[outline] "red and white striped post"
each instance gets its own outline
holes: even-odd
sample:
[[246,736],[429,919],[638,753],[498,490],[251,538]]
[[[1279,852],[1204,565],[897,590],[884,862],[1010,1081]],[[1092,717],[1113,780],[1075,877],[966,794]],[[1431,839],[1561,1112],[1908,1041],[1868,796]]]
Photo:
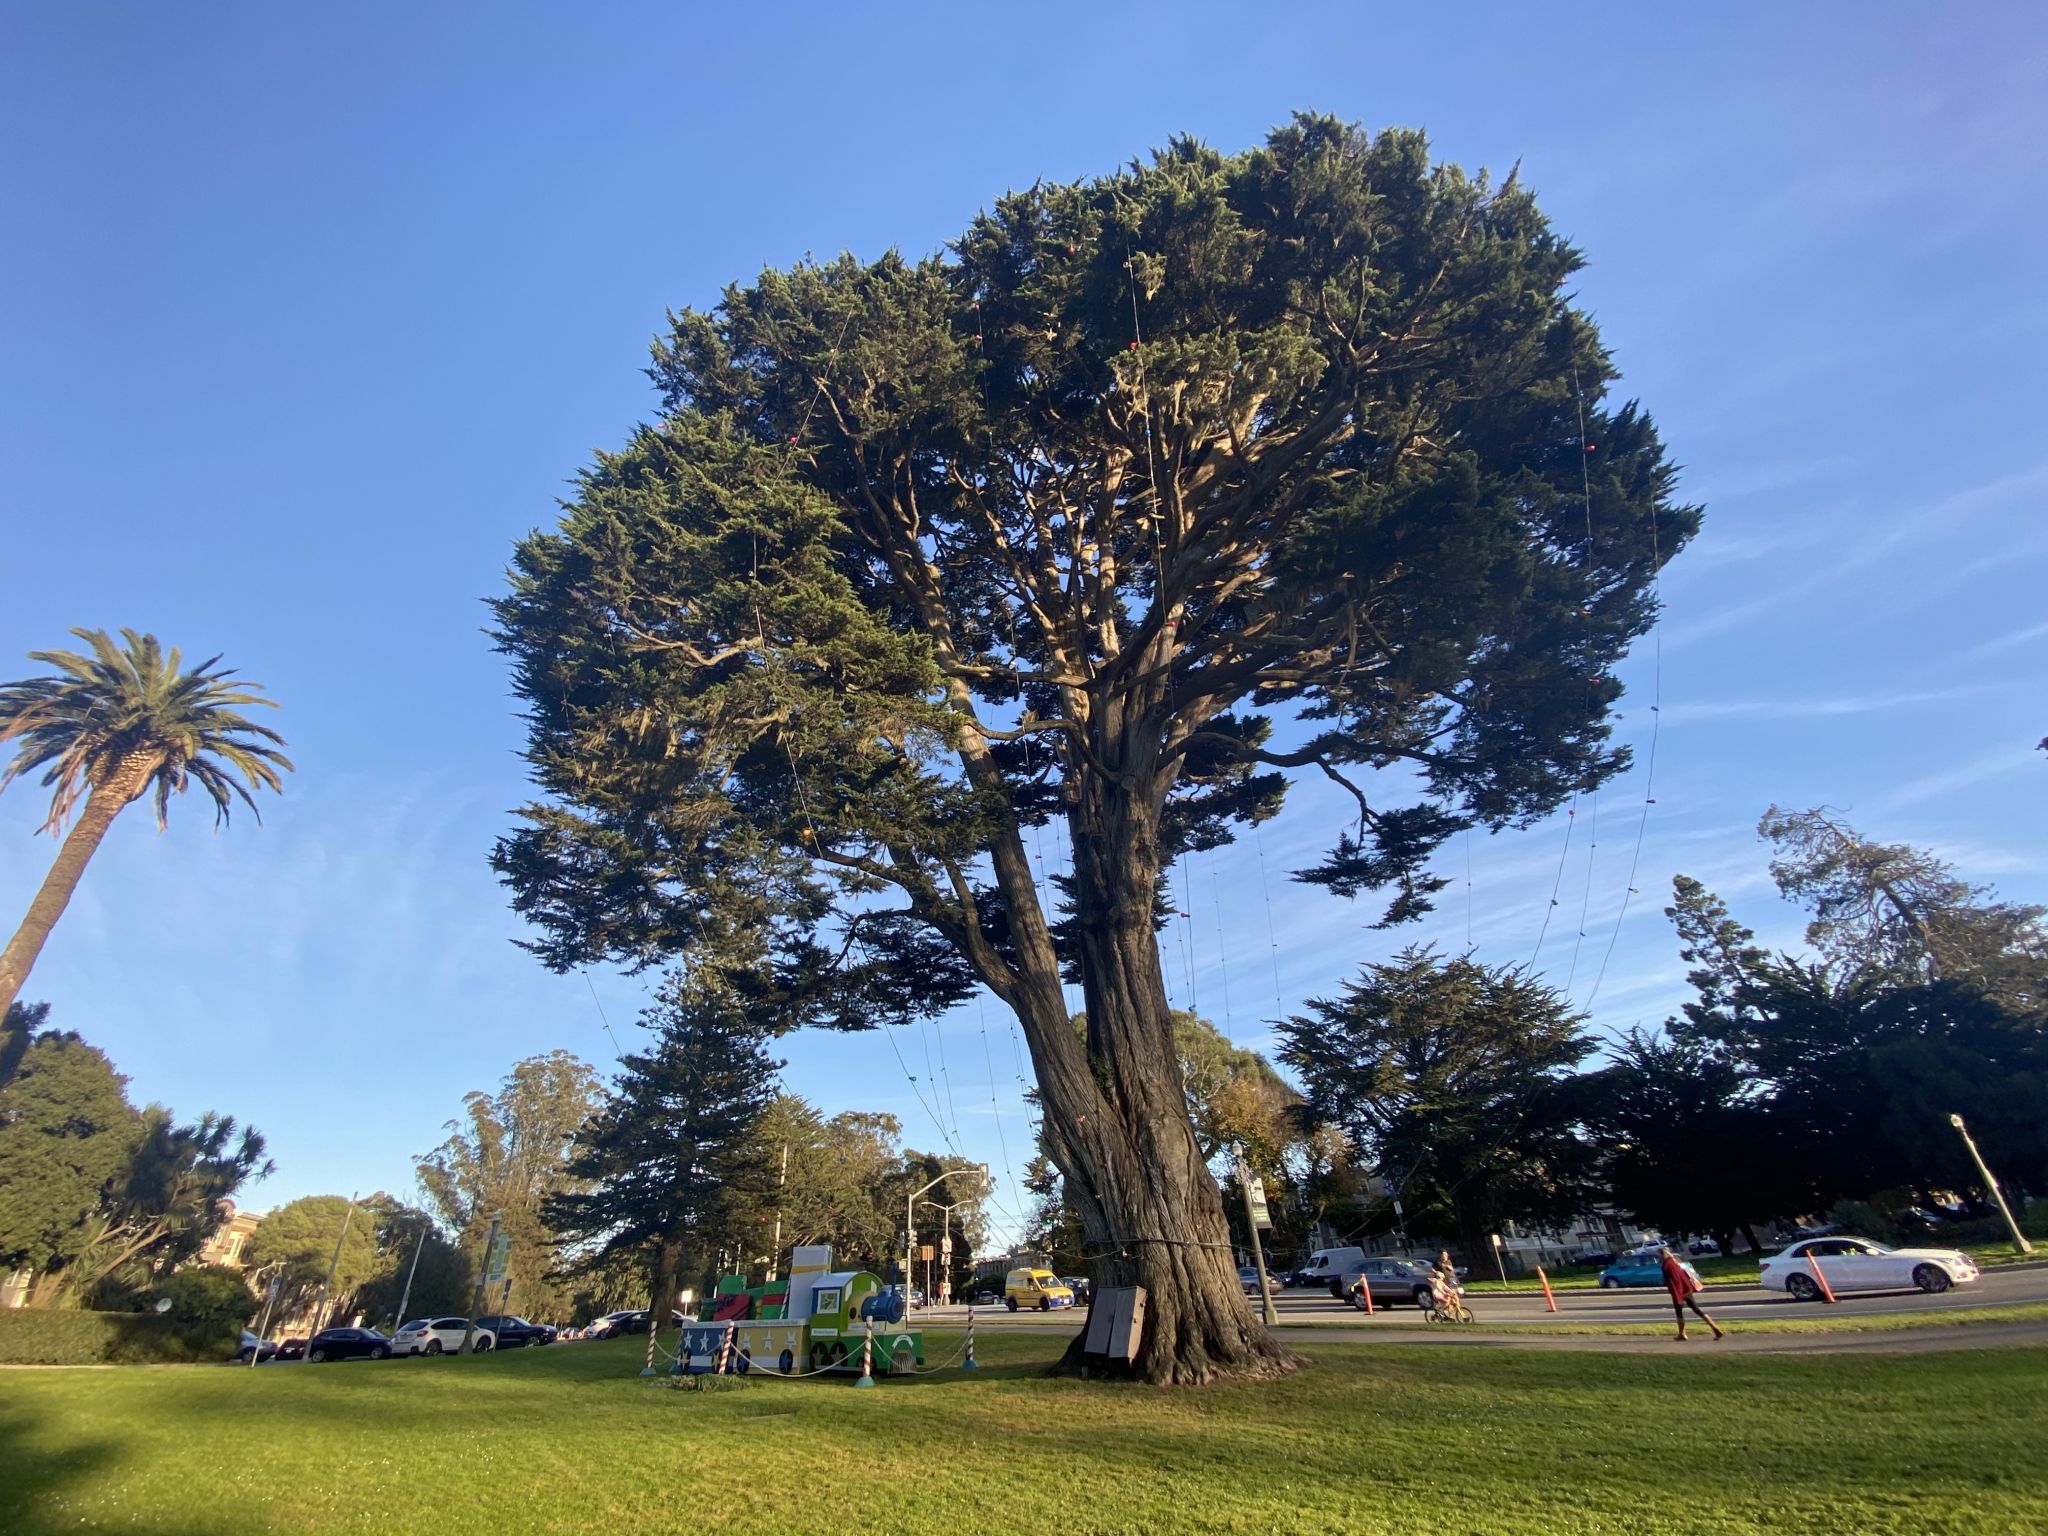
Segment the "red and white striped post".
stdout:
[[875,1383],[872,1376],[872,1351],[874,1327],[872,1318],[867,1320],[862,1350],[862,1374],[856,1383],[856,1387],[873,1387]]
[[979,1368],[974,1353],[974,1308],[970,1305],[967,1322],[965,1357],[963,1369],[972,1370]]
[[721,1341],[715,1364],[715,1374],[723,1375],[729,1373],[730,1364],[736,1333],[736,1323],[729,1322],[728,1327]]
[[642,1377],[651,1377],[655,1375],[656,1334],[658,1327],[654,1314],[650,1310],[649,1319],[648,1342],[645,1367],[641,1373]]
[[1539,1265],[1535,1269],[1550,1313],[1556,1313],[1558,1309],[1549,1283],[1543,1267]]

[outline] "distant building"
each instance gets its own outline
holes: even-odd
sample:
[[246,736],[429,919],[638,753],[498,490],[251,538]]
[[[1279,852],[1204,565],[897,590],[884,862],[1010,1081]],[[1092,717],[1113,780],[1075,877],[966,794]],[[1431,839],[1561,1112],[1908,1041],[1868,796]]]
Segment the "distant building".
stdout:
[[220,1203],[224,1216],[222,1223],[212,1236],[202,1245],[198,1255],[198,1262],[240,1270],[246,1268],[246,1253],[248,1241],[261,1223],[263,1218],[253,1213],[238,1210],[231,1200],[223,1199]]

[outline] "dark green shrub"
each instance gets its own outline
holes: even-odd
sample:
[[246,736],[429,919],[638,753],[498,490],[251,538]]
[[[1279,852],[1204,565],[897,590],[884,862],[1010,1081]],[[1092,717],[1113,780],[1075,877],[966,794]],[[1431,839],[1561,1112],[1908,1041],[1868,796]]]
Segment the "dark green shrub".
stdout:
[[0,1364],[79,1365],[113,1363],[169,1363],[221,1361],[232,1357],[237,1334],[197,1334],[176,1327],[169,1317],[146,1313],[108,1313],[36,1308],[0,1309]]
[[257,1302],[240,1273],[221,1266],[199,1265],[184,1268],[156,1283],[139,1310],[154,1310],[158,1301],[167,1300],[172,1304],[164,1315],[174,1328],[198,1344],[210,1341],[223,1341],[226,1352],[232,1353],[242,1328],[249,1323]]

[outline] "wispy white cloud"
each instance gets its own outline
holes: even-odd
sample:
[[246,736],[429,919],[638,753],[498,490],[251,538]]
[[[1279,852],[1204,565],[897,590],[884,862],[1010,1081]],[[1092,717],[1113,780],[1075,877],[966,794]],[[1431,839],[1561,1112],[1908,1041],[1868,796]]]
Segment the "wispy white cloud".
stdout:
[[1875,809],[1892,811],[1949,797],[1961,791],[2026,769],[2042,767],[2038,752],[2033,743],[2006,743],[1948,768],[1907,781],[1875,802]]
[[[1669,649],[1685,646],[1778,612],[1830,587],[1843,587],[1845,578],[1901,552],[1954,539],[1960,527],[2023,510],[2040,525],[2039,499],[2048,491],[2048,463],[2043,463],[1876,518],[1856,508],[1834,517],[1810,521],[1815,543],[1824,541],[1842,551],[1834,558],[1814,561],[1796,579],[1716,609],[1667,623],[1662,642]],[[1916,583],[1916,599],[1950,589],[1981,566],[1987,568],[2036,553],[2033,543],[2015,548],[2008,540],[1995,554],[1945,571],[1938,581]]]
[[1945,703],[1992,691],[1989,684],[1974,684],[1956,688],[1903,691],[1893,693],[1811,698],[1771,698],[1686,701],[1663,706],[1662,719],[1667,726],[1740,719],[1795,719],[1851,716],[1929,704]]

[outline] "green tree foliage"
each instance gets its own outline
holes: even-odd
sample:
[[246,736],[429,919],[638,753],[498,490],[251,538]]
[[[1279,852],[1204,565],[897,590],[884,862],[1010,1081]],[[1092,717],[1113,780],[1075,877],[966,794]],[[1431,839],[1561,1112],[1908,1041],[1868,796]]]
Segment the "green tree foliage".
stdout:
[[[981,984],[1016,1012],[1034,1059],[1049,1149],[1095,1242],[1135,1233],[1183,1233],[1134,1260],[1151,1296],[1140,1377],[1192,1382],[1289,1366],[1251,1317],[1226,1258],[1220,1198],[1183,1109],[1155,933],[1172,858],[1276,812],[1295,769],[1330,775],[1356,792],[1358,822],[1305,878],[1344,895],[1390,889],[1389,922],[1419,915],[1441,883],[1426,861],[1459,828],[1525,823],[1624,765],[1608,734],[1615,662],[1652,621],[1654,569],[1696,530],[1647,415],[1605,398],[1614,369],[1565,287],[1581,261],[1520,188],[1431,163],[1422,136],[1303,116],[1248,154],[1224,155],[1187,140],[1112,176],[1006,195],[939,257],[804,264],[731,289],[714,312],[683,311],[654,351],[663,414],[585,472],[560,527],[522,541],[496,619],[527,714],[539,799],[494,856],[547,964],[654,963],[738,927],[767,945],[751,984],[777,1022],[857,1027],[943,1010]],[[1034,885],[1026,835],[1062,819],[1078,859],[1055,909]],[[1062,977],[1083,984],[1089,1033],[1071,1034]]]
[[42,1016],[17,1008],[9,1024],[22,1030],[23,1046],[14,1078],[0,1089],[0,1271],[26,1267],[42,1273],[50,1285],[87,1248],[88,1222],[127,1170],[141,1129],[141,1118],[126,1099],[124,1079],[103,1053],[72,1033],[36,1029]]
[[1031,1201],[1022,1244],[1028,1250],[1043,1257],[1044,1264],[1060,1273],[1088,1273],[1100,1267],[1109,1250],[1090,1250],[1082,1216],[1067,1200],[1064,1178],[1053,1161],[1042,1152],[1034,1155],[1028,1164],[1022,1181]]
[[648,1267],[653,1308],[671,1305],[680,1280],[708,1280],[723,1253],[743,1259],[761,1239],[744,1224],[743,1193],[757,1202],[774,1180],[756,1124],[774,1097],[779,1062],[768,1056],[765,1031],[752,1022],[745,1001],[709,969],[670,973],[640,1020],[655,1036],[650,1050],[626,1055],[611,1094],[575,1136],[567,1167],[570,1183],[548,1201],[542,1216],[578,1262],[599,1265],[624,1255],[641,1255]]
[[[474,1297],[475,1267],[470,1254],[449,1238],[424,1210],[394,1202],[374,1205],[367,1214],[374,1225],[379,1267],[356,1291],[353,1304],[368,1318],[391,1325],[430,1314],[467,1313]],[[407,1316],[398,1316],[402,1302]]]
[[339,1317],[351,1315],[358,1292],[389,1267],[389,1255],[378,1241],[378,1208],[395,1203],[381,1194],[356,1204],[352,1213],[349,1198],[329,1195],[300,1197],[267,1215],[252,1235],[244,1252],[252,1273],[277,1264],[280,1286],[279,1317],[303,1316],[315,1305],[332,1261],[335,1275],[328,1296],[328,1315]]
[[1731,1253],[1733,1234],[1742,1232],[1753,1248],[1759,1246],[1754,1223],[1798,1215],[1812,1208],[1813,1190],[1805,1171],[1805,1150],[1789,1142],[1734,1058],[1694,1038],[1670,1038],[1634,1030],[1605,1066],[1587,1074],[1578,1092],[1589,1133],[1602,1153],[1600,1176],[1606,1195],[1643,1223],[1668,1233],[1709,1234]]
[[49,1010],[48,1003],[24,1004],[16,1001],[0,1014],[0,1089],[4,1089],[14,1076],[33,1038],[45,1027]]
[[1206,1159],[1241,1150],[1257,1173],[1281,1173],[1303,1136],[1301,1120],[1294,1112],[1302,1098],[1260,1053],[1235,1045],[1211,1022],[1188,1012],[1174,1013],[1176,1050],[1193,1126]]
[[435,1216],[453,1233],[473,1264],[481,1264],[493,1214],[500,1213],[502,1228],[513,1236],[509,1274],[515,1306],[546,1315],[566,1310],[570,1298],[552,1276],[558,1234],[544,1216],[550,1200],[577,1187],[568,1165],[571,1140],[603,1100],[601,1081],[588,1065],[567,1051],[558,1050],[517,1062],[495,1095],[477,1091],[465,1096],[466,1123],[450,1122],[445,1143],[416,1161],[420,1185]]
[[1947,1121],[1950,1113],[1964,1113],[1988,1156],[2021,1188],[2048,1189],[2048,958],[2042,950],[2039,909],[2006,903],[1921,849],[1871,843],[1825,812],[1790,814],[1773,809],[1762,826],[1779,852],[1771,867],[1782,891],[1815,914],[1807,935],[1819,958],[1766,953],[1699,883],[1679,876],[1673,909],[1697,994],[1674,1034],[1723,1058],[1768,1122],[1767,1140],[1783,1150],[1780,1177],[1759,1185],[1759,1204],[1778,1208],[1792,1199],[1782,1187],[1792,1179],[1800,1212],[1822,1211],[1838,1200],[1863,1200],[1887,1192],[1970,1187],[1976,1178]]
[[256,811],[250,789],[282,790],[281,772],[293,767],[278,749],[284,738],[239,713],[248,706],[276,707],[257,684],[240,682],[213,657],[187,672],[177,648],[165,653],[156,637],[124,629],[120,647],[102,630],[74,629],[92,652],[32,651],[29,659],[54,667],[56,672],[0,685],[0,744],[20,743],[0,780],[0,791],[22,774],[42,769],[42,785],[53,792],[45,829],[57,835],[82,797],[86,803],[21,924],[0,956],[0,1014],[8,1010],[116,814],[153,788],[157,826],[165,826],[170,797],[196,782],[214,803],[217,827],[227,821],[235,797]]
[[[800,1244],[830,1244],[839,1260],[868,1267],[889,1262],[901,1227],[901,1199],[889,1205],[886,1188],[900,1161],[900,1121],[888,1114],[849,1110],[827,1118],[799,1097],[781,1093],[764,1110],[753,1131],[765,1164],[772,1164],[774,1184],[752,1197],[754,1231],[762,1233],[753,1256],[772,1261],[779,1273],[786,1267],[787,1249]],[[781,1252],[770,1254],[778,1215],[782,1233]],[[788,1155],[786,1175],[783,1170],[784,1149]]]
[[1825,808],[1790,813],[1773,805],[1759,823],[1759,831],[1775,848],[1770,870],[1783,896],[1812,912],[1806,940],[1837,972],[1866,972],[1904,980],[1960,980],[1992,992],[2008,991],[2018,1003],[2048,1002],[2038,987],[2048,968],[2048,908],[1998,901],[1991,889],[1961,879],[1952,866],[1924,849],[1873,842]]
[[141,1113],[139,1132],[123,1170],[86,1223],[80,1252],[66,1265],[64,1295],[74,1304],[117,1305],[123,1297],[147,1286],[154,1273],[193,1258],[222,1223],[228,1200],[248,1182],[267,1177],[273,1168],[261,1133],[210,1111],[191,1124],[179,1124],[168,1109],[152,1104]]
[[1334,1000],[1310,1000],[1310,1014],[1281,1021],[1282,1060],[1299,1072],[1312,1113],[1340,1127],[1391,1188],[1401,1191],[1413,1225],[1457,1232],[1468,1256],[1487,1251],[1487,1235],[1507,1219],[1552,1224],[1583,1211],[1590,1189],[1570,1074],[1594,1048],[1581,1019],[1558,993],[1516,968],[1487,968],[1466,957],[1442,959],[1432,949],[1409,947],[1387,963],[1371,965]]
[[169,1301],[167,1316],[172,1326],[196,1343],[206,1340],[219,1346],[212,1352],[214,1359],[232,1355],[237,1345],[239,1331],[250,1322],[259,1304],[242,1274],[227,1267],[201,1264],[185,1266],[157,1280],[138,1299],[138,1306],[147,1305],[153,1312],[156,1302]]

